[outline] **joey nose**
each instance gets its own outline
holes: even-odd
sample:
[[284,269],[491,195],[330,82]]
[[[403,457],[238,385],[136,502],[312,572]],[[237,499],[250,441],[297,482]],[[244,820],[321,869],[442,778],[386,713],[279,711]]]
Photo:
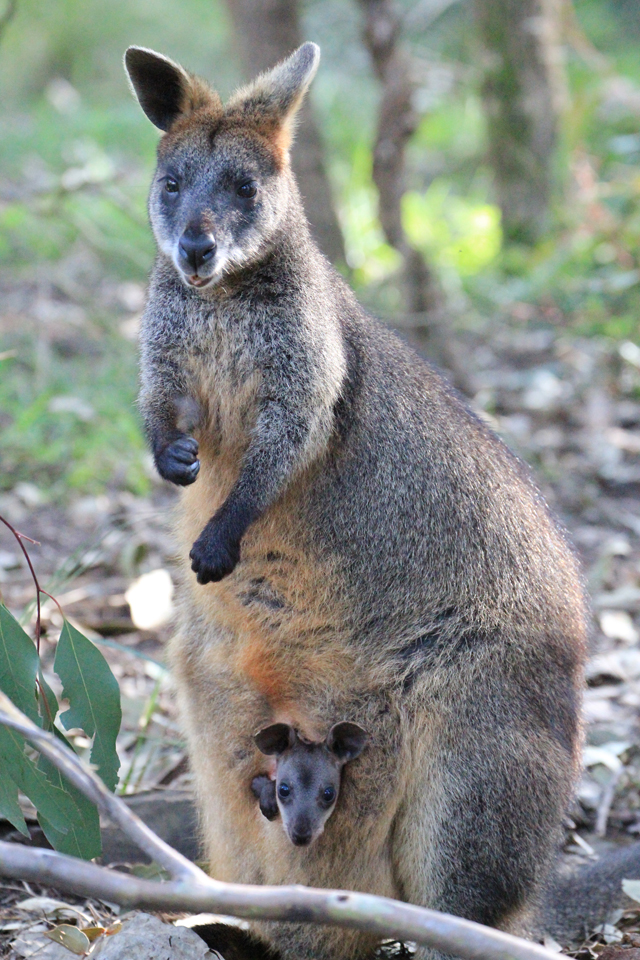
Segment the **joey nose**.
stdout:
[[216,243],[212,234],[193,230],[189,227],[183,234],[179,242],[179,254],[183,269],[191,273],[197,273],[198,269],[212,258],[216,249]]
[[302,818],[292,823],[290,831],[290,837],[293,844],[297,846],[306,846],[310,844],[312,839],[312,831],[311,826],[307,818]]
[[294,845],[299,846],[306,846],[310,844],[312,837],[311,833],[300,833],[292,832],[291,839]]

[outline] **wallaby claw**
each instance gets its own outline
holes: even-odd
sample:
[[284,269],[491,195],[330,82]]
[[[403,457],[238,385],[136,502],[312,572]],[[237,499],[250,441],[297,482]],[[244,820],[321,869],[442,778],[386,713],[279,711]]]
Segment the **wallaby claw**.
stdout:
[[198,443],[193,437],[183,436],[170,443],[156,455],[155,461],[158,471],[163,478],[177,485],[185,486],[195,482],[200,469],[200,462],[198,458]]

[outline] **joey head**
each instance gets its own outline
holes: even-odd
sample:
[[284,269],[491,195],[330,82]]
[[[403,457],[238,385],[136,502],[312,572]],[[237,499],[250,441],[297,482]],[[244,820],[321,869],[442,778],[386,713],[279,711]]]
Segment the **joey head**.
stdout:
[[335,807],[340,789],[342,769],[345,764],[359,756],[368,739],[366,731],[355,722],[339,722],[332,727],[324,741],[312,743],[301,737],[293,727],[284,723],[277,723],[263,729],[254,738],[259,750],[266,755],[276,757],[276,780],[264,774],[254,778],[251,785],[254,795],[259,798],[261,813],[271,821],[281,814],[284,828],[292,843],[297,846],[309,846],[320,836]]

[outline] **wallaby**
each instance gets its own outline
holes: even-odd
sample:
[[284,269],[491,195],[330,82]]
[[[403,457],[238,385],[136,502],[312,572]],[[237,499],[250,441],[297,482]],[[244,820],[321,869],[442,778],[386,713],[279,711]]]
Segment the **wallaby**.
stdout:
[[[148,205],[158,250],[141,327],[141,408],[158,471],[183,488],[176,527],[183,562],[179,629],[170,650],[197,788],[206,851],[214,877],[247,883],[299,883],[387,895],[520,933],[532,933],[561,837],[563,817],[581,764],[580,705],[588,618],[581,577],[573,553],[525,468],[434,370],[365,312],[313,242],[288,160],[296,112],[318,65],[319,48],[307,42],[282,63],[223,102],[207,85],[158,53],[132,46],[125,61],[135,94],[148,118],[163,131]],[[369,732],[370,745],[344,780],[339,813],[304,855],[258,809],[250,785],[264,763],[250,732],[275,722],[291,724],[310,740],[324,740],[335,716],[349,716]],[[373,944],[362,932],[271,922],[255,928],[285,960],[351,960],[365,956]]]
[[276,757],[275,780],[265,773],[253,778],[251,790],[258,799],[261,812],[269,821],[281,814],[284,828],[292,843],[297,846],[308,846],[322,834],[326,822],[334,811],[339,793],[343,766],[359,756],[367,741],[366,731],[357,724],[345,721],[333,725],[324,741],[316,742],[305,740],[290,724],[278,723],[268,726],[253,737],[261,753]]

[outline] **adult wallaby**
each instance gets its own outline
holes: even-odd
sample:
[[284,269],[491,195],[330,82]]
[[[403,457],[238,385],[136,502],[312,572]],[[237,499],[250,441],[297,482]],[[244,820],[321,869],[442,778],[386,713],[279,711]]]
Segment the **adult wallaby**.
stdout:
[[[367,315],[315,246],[288,161],[295,114],[318,65],[319,50],[309,42],[227,102],[176,64],[152,51],[131,47],[125,64],[143,111],[163,131],[148,209],[158,249],[141,330],[142,370],[141,408],[160,475],[183,487],[177,529],[184,564],[179,630],[170,648],[197,787],[207,854],[214,877],[249,883],[295,883],[368,891],[439,909],[510,930],[529,932],[560,840],[561,824],[579,766],[581,738],[579,712],[586,630],[585,601],[575,558],[524,467],[454,393],[438,373]],[[315,844],[293,847],[280,826],[262,817],[249,785],[263,767],[251,732],[273,722],[289,723],[310,740],[324,740],[335,716],[353,717],[371,736],[368,750],[344,771],[340,806]],[[287,959],[343,960],[364,956],[372,944],[361,932],[275,923],[256,928]]]
[[251,784],[252,791],[259,800],[260,811],[269,821],[281,814],[284,828],[291,842],[297,846],[307,846],[317,840],[324,830],[326,822],[333,812],[340,792],[343,767],[360,755],[368,738],[366,731],[356,723],[342,721],[332,726],[326,738],[318,742],[305,740],[291,725],[282,723],[271,724],[255,735],[254,740],[260,752],[277,758],[268,773],[256,775]]

